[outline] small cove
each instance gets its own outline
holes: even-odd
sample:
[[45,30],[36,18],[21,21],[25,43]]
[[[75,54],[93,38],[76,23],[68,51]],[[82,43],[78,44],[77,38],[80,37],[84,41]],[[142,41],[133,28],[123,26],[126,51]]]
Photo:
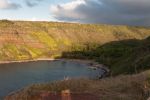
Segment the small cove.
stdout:
[[29,85],[39,83],[51,82],[53,81],[62,80],[66,77],[73,78],[96,78],[101,72],[101,70],[100,69],[94,70],[90,69],[88,64],[83,63],[74,61],[60,60],[48,61],[36,61],[16,63],[12,63],[0,64],[0,98],[2,98],[10,93],[14,91],[22,88]]

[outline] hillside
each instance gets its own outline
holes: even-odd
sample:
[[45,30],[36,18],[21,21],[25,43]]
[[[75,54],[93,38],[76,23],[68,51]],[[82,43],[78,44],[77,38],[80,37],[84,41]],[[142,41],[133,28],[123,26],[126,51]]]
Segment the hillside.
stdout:
[[4,20],[0,21],[0,59],[1,61],[10,60],[16,60],[33,59],[43,57],[54,57],[61,56],[62,52],[69,52],[77,50],[78,51],[82,50],[87,44],[90,44],[103,45],[110,42],[131,39],[144,39],[150,36],[150,28],[144,27],[134,27],[124,26],[102,25],[80,24],[61,23],[51,22],[31,22],[13,21]]
[[75,50],[70,52],[64,52],[62,53],[62,57],[65,58],[88,59],[93,59],[107,66],[108,66],[111,71],[111,75],[125,74],[129,74],[138,73],[144,70],[146,70],[150,68],[150,37],[147,38],[142,40],[132,39],[117,41],[110,42],[102,45],[88,44],[83,48],[79,50]]

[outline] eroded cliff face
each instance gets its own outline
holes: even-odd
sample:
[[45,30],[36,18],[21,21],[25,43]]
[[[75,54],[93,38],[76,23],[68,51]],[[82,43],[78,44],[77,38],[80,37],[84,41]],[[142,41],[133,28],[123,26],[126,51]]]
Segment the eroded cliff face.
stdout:
[[5,21],[0,21],[0,60],[17,60],[32,59],[40,57],[51,57],[61,55],[61,52],[66,51],[70,51],[74,49],[78,49],[79,50],[82,48],[84,48],[84,44],[88,44],[93,43],[101,45],[109,42],[114,41],[129,39],[143,39],[149,36],[150,36],[150,28],[139,27],[119,26],[105,25],[73,24],[68,23],[36,22],[19,22],[11,21],[3,20]]

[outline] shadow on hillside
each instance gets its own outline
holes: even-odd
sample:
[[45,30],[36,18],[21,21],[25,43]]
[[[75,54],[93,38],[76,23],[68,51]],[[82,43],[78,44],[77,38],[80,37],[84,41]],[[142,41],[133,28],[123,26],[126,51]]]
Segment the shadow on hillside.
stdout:
[[63,52],[61,57],[60,58],[79,59],[92,59],[109,67],[109,68],[112,72],[112,75],[123,74],[130,74],[137,73],[150,68],[150,37],[147,38],[143,40],[131,39],[127,40],[115,41],[102,45],[94,44],[85,44],[83,47],[85,48],[79,47],[83,49],[81,49],[79,50],[74,48],[71,52]]

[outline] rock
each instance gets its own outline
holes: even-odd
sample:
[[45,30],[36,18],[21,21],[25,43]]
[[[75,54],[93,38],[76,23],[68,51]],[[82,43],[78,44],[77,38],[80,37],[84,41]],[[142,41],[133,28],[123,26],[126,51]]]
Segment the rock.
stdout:
[[146,100],[150,100],[150,96],[149,98]]

